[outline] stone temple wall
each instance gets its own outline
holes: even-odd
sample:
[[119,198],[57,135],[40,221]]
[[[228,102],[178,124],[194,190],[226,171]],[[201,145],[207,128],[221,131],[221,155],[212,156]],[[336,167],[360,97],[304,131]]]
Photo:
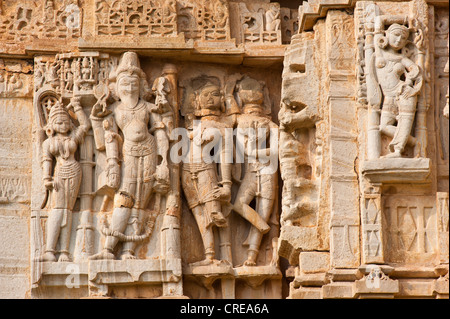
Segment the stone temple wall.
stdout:
[[445,0],[378,1],[336,0],[283,1],[211,0],[0,0],[0,243],[0,298],[159,298],[232,299],[446,298],[449,294],[449,114],[448,108],[449,62],[449,2]]

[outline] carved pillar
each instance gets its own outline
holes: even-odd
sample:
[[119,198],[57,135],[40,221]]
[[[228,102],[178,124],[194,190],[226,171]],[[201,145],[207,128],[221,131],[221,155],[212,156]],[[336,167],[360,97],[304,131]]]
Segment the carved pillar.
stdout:
[[416,119],[415,136],[417,140],[417,143],[414,150],[414,157],[428,157],[428,148],[427,111],[431,108],[432,98],[432,90],[430,73],[432,72],[430,66],[430,57],[429,32],[430,26],[428,22],[429,18],[428,5],[425,0],[418,0],[410,2],[410,15],[418,19],[415,21],[416,35],[414,42],[418,51],[417,63],[424,73],[424,82],[418,99],[417,108]]
[[449,299],[449,192],[437,192],[436,197],[437,203],[438,225],[439,249],[440,265],[435,268],[435,273],[441,276],[434,282],[434,290],[436,293],[436,298],[442,298]]
[[[180,228],[181,208],[180,185],[180,163],[174,164],[169,157],[170,183],[170,190],[167,196],[166,211],[163,220],[163,225],[161,229],[161,253],[168,262],[177,263],[181,263]],[[174,116],[174,127],[178,127],[179,123],[178,115],[179,113],[178,87],[177,70],[175,65],[167,64],[163,68],[163,76],[170,82],[170,89],[169,102],[172,107]],[[180,280],[176,282],[163,283],[163,297],[183,296],[183,286],[180,273],[177,273]],[[169,136],[171,147],[176,142]]]
[[93,224],[92,206],[93,202],[93,181],[94,173],[93,168],[96,164],[93,160],[94,151],[93,139],[93,135],[90,131],[85,138],[83,143],[80,147],[80,163],[82,168],[83,180],[80,189],[80,223],[77,227],[76,243],[74,253],[74,261],[86,261],[88,256],[92,255],[94,252],[94,234],[95,228]]
[[437,204],[436,207],[437,207],[439,235],[439,243],[440,263],[448,265],[449,261],[449,192],[437,192],[436,197]]
[[[367,145],[367,156],[369,160],[380,158],[381,152],[381,143],[380,120],[380,114],[381,112],[379,103],[376,100],[378,95],[374,91],[377,83],[373,83],[373,77],[365,76],[365,85],[367,97],[366,101],[369,105],[368,110]],[[363,26],[361,31],[365,34],[364,51],[359,54],[364,53],[364,58],[360,63],[364,62],[364,70],[371,65],[371,59],[373,59],[374,49],[374,30],[375,16],[379,14],[379,8],[375,5],[370,5],[361,11],[362,14]]]
[[330,171],[331,213],[331,266],[337,268],[357,268],[360,262],[359,235],[359,207],[357,199],[358,189],[357,177],[354,167],[357,156],[356,136],[354,128],[356,124],[356,112],[354,98],[354,89],[355,81],[353,69],[354,59],[354,26],[352,17],[342,11],[329,11],[326,22],[328,69],[329,90],[328,94],[329,122]]
[[384,263],[383,229],[381,191],[381,185],[372,184],[374,187],[364,193],[361,204],[361,224],[363,256],[362,261],[363,264],[380,264]]

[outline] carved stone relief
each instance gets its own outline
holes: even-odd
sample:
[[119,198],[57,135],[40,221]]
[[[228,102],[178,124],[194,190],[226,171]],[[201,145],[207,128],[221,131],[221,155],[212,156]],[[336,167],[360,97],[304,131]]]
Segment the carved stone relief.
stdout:
[[227,1],[221,0],[215,0],[211,1],[201,0],[190,1],[178,0],[179,12],[179,30],[185,34],[186,38],[201,41],[226,41],[231,39],[230,35],[229,12],[229,6]]
[[101,36],[133,36],[137,37],[172,36],[177,35],[177,2],[173,0],[165,0],[149,2],[136,0],[134,1],[127,1],[95,0],[95,34]]
[[434,198],[408,198],[404,196],[400,199],[393,196],[386,196],[384,204],[384,213],[388,229],[387,232],[389,245],[387,251],[389,261],[397,263],[410,263],[414,262],[416,264],[432,262],[437,257],[438,245],[438,229],[437,225],[438,219]]
[[273,44],[281,44],[281,15],[279,3],[261,4],[256,3],[252,4],[240,3],[240,19],[243,26],[242,33],[243,42],[247,44],[262,44],[266,43]]
[[[429,0],[385,1],[309,0],[296,5],[262,0],[43,0],[21,1],[0,0],[0,109],[0,241],[7,243],[0,250],[0,286],[12,287],[12,278],[20,283],[20,293],[32,298],[239,298],[448,298],[448,21],[447,4]],[[0,297],[10,295],[1,288]]]
[[[277,205],[277,125],[270,120],[272,102],[265,83],[238,73],[227,75],[211,67],[211,76],[182,73],[180,103],[178,96],[177,66],[170,64],[141,65],[140,57],[135,52],[126,52],[119,57],[95,52],[81,52],[38,57],[35,63],[35,107],[38,129],[36,134],[42,166],[39,173],[46,190],[34,198],[32,205],[36,211],[32,226],[34,237],[33,282],[37,290],[50,278],[65,275],[59,263],[71,261],[84,268],[89,295],[107,296],[118,291],[118,284],[135,281],[162,285],[163,296],[180,296],[191,291],[189,279],[184,293],[181,279],[182,247],[191,251],[195,247],[205,247],[200,260],[183,262],[184,273],[209,294],[216,279],[221,281],[223,297],[236,297],[235,286],[244,281],[252,287],[259,287],[268,279],[277,282],[281,276],[274,253],[276,229],[271,229]],[[183,216],[201,235],[201,241],[191,248],[183,247],[180,237],[181,191],[186,199],[192,217]],[[171,157],[171,150],[178,141],[175,130],[184,126],[190,134],[189,151],[181,162]],[[237,152],[223,139],[217,144],[211,144],[216,133],[223,137],[230,133],[233,142],[233,128],[242,133],[242,161],[236,164]],[[202,161],[203,147],[222,149],[216,157],[221,158],[220,164]],[[248,229],[247,239],[243,245],[231,237],[237,227]],[[273,142],[276,162],[257,162],[268,157]],[[266,145],[266,149],[256,151],[254,143]],[[155,258],[163,261],[165,266],[153,266]],[[253,276],[252,266],[259,270],[259,276]],[[273,295],[279,294],[279,288],[274,288]],[[178,119],[179,105],[183,117]],[[162,267],[168,272],[163,276]]]
[[[186,139],[191,147],[184,157],[181,176],[183,191],[189,209],[187,214],[183,213],[182,223],[190,224],[195,221],[196,227],[188,226],[192,232],[199,234],[197,238],[203,245],[203,250],[187,258],[186,273],[188,280],[185,288],[189,295],[195,295],[193,288],[199,285],[208,298],[215,296],[229,297],[255,296],[257,288],[272,284],[271,294],[275,295],[279,293],[277,281],[280,275],[277,264],[274,244],[276,229],[272,224],[277,205],[277,188],[278,180],[276,162],[274,167],[273,158],[268,158],[271,143],[276,143],[276,134],[270,130],[278,128],[270,119],[272,104],[266,84],[251,77],[238,73],[223,74],[220,70],[212,70],[206,74],[184,76],[180,82],[183,89],[181,113],[188,133]],[[214,288],[214,282],[220,282],[221,289]],[[266,149],[257,149],[256,145],[266,145]],[[235,135],[236,144],[230,143]],[[241,287],[244,282],[247,288]]]
[[[426,103],[423,91],[424,85],[423,71],[427,54],[425,44],[427,20],[420,20],[428,17],[419,17],[412,19],[406,14],[397,16],[383,15],[375,4],[366,7],[364,28],[366,33],[364,54],[366,73],[367,99],[371,113],[369,117],[368,152],[369,159],[379,158],[381,154],[381,134],[392,139],[388,146],[386,157],[404,157],[407,144],[414,147],[418,144],[415,154],[425,156],[424,151],[426,147],[423,136],[412,136],[416,111],[423,112],[421,105]],[[416,126],[425,125],[423,118],[418,117]],[[379,132],[373,127],[379,125]]]
[[22,3],[15,1],[3,1],[2,10],[0,13],[0,39],[6,43],[15,44],[22,42],[29,42],[33,39],[66,39],[77,38],[81,35],[82,15],[82,7],[85,1],[73,0],[56,1],[50,0],[35,0]]

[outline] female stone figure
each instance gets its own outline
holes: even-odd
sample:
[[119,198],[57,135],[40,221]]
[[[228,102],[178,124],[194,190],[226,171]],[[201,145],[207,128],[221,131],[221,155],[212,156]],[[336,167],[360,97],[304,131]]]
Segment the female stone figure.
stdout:
[[[277,129],[278,127],[265,113],[264,104],[264,96],[261,84],[257,81],[246,76],[238,85],[238,95],[243,106],[243,114],[239,115],[237,121],[238,134],[244,134],[244,152],[245,174],[241,182],[233,207],[234,210],[250,222],[252,226],[244,245],[248,246],[247,259],[244,263],[244,266],[255,266],[259,250],[260,245],[263,235],[269,231],[270,227],[267,223],[271,215],[276,198],[278,182],[278,177],[277,170],[269,171],[265,171],[270,162],[265,163],[260,159],[269,157],[270,147],[267,147],[267,142],[271,133],[271,129]],[[256,211],[250,205],[254,198],[256,202]],[[254,148],[247,147],[253,138]],[[260,149],[258,145],[263,145],[264,140],[266,143],[266,147]]]
[[[80,164],[75,158],[75,153],[79,145],[83,140],[90,127],[90,123],[80,104],[79,98],[73,97],[68,107],[73,108],[81,126],[75,127],[71,120],[67,109],[59,103],[52,107],[49,114],[46,130],[48,137],[44,142],[42,146],[43,152],[43,177],[44,185],[48,191],[51,191],[51,211],[48,218],[47,225],[47,236],[45,253],[40,258],[41,261],[56,261],[55,253],[56,246],[59,240],[60,246],[60,254],[58,261],[64,262],[70,261],[69,252],[69,246],[72,218],[72,212],[78,193],[82,177],[82,172]],[[53,159],[57,160],[52,176],[52,167]]]
[[422,73],[418,65],[407,57],[407,45],[410,32],[408,28],[404,25],[396,23],[392,23],[386,31],[385,36],[383,36],[382,27],[384,23],[380,18],[375,25],[375,33],[374,37],[375,45],[375,53],[370,61],[369,70],[369,77],[372,83],[371,89],[376,93],[374,95],[376,102],[371,105],[381,105],[380,130],[382,133],[393,138],[388,147],[391,153],[385,157],[401,157],[407,144],[411,145],[415,145],[415,138],[410,135],[414,120],[417,103],[417,97],[422,87]]
[[[160,153],[161,145],[168,145],[164,124],[160,120],[160,116],[154,113],[155,105],[144,100],[145,93],[148,88],[145,73],[141,70],[137,54],[133,52],[125,52],[116,70],[116,80],[114,90],[118,100],[111,105],[109,110],[104,110],[100,104],[94,106],[91,115],[97,148],[106,150],[108,184],[112,189],[117,190],[114,197],[114,208],[110,226],[106,234],[106,240],[102,252],[92,256],[91,259],[115,259],[114,250],[119,241],[123,242],[121,259],[135,259],[134,251],[138,242],[151,234],[142,234],[145,211],[148,205],[152,194],[156,192],[165,193],[168,189],[167,164],[158,165],[158,160],[162,161],[168,155]],[[117,133],[122,132],[123,138]],[[121,145],[122,151],[118,152]]]
[[[226,162],[225,148],[222,148],[221,157],[220,171],[216,170],[218,164],[203,155],[210,155],[209,149],[205,154],[205,147],[217,147],[222,141],[221,137],[225,137],[225,130],[228,126],[222,120],[221,116],[224,103],[224,99],[219,86],[210,81],[203,81],[195,91],[195,114],[201,123],[192,132],[190,138],[190,147],[182,166],[181,176],[184,193],[199,228],[203,241],[205,253],[205,259],[194,265],[207,265],[215,262],[215,249],[213,228],[218,227],[222,250],[222,259],[231,262],[231,249],[227,231],[228,222],[223,213],[224,205],[230,201],[231,195],[231,163]],[[221,135],[214,137],[214,132]]]

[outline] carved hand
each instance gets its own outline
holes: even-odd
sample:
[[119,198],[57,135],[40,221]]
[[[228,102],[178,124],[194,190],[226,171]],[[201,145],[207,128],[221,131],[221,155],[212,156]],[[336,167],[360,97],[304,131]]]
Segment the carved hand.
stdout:
[[108,182],[107,181],[108,186],[114,189],[118,189],[120,185],[120,168],[118,163],[116,159],[111,159],[108,164],[107,170]]
[[231,199],[231,191],[230,187],[226,186],[222,187],[216,187],[216,188],[213,193],[213,197],[218,200],[225,202],[229,202]]
[[153,187],[154,187],[154,191],[161,194],[166,194],[170,189],[170,178],[169,171],[166,163],[165,165],[163,160],[163,163],[157,166],[156,171],[154,174],[155,181]]
[[51,190],[55,189],[56,191],[56,183],[51,179],[47,179],[46,181],[45,179],[44,185],[46,189]]
[[416,95],[417,92],[411,86],[407,85],[403,85],[402,88],[401,92],[400,94],[402,98],[407,99],[415,95]]
[[111,112],[111,111],[107,109],[107,106],[105,101],[103,100],[99,100],[93,107],[91,111],[91,116],[98,117],[104,117],[110,114]]

